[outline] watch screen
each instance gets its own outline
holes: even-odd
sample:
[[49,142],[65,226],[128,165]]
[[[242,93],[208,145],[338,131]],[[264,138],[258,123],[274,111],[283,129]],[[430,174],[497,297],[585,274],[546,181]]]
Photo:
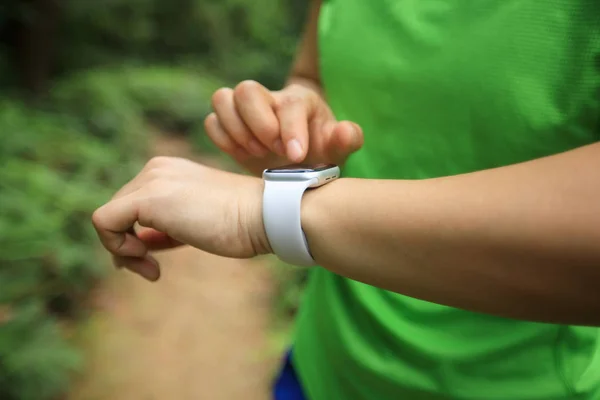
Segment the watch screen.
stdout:
[[336,166],[335,164],[328,164],[323,163],[319,164],[292,164],[271,169],[266,170],[269,173],[275,173],[280,172],[291,173],[298,172],[296,173],[316,172],[326,170],[332,168]]

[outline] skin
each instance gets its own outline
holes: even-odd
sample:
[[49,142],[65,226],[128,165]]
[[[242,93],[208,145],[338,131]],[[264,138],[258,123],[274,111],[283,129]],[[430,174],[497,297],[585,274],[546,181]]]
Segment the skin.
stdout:
[[[600,326],[600,142],[582,148],[515,165],[449,177],[413,181],[391,180],[341,179],[305,194],[302,204],[302,225],[312,252],[318,264],[342,276],[424,300],[483,313],[533,321]],[[91,216],[103,246],[113,255],[116,263],[152,281],[159,279],[161,269],[150,253],[186,244],[220,256],[244,258],[271,253],[262,220],[262,179],[233,174],[181,159],[160,157],[150,160],[143,170]],[[319,90],[316,57],[315,27],[319,4],[314,4],[288,85],[279,92],[270,92],[255,82],[246,82],[232,90],[221,90],[214,95],[215,112],[206,118],[207,131],[216,144],[256,175],[266,168],[297,161],[342,163],[348,155],[362,146],[362,130],[351,121],[336,121]],[[260,152],[251,149],[251,139],[263,146]],[[143,229],[132,230],[137,222]]]
[[[311,250],[318,264],[338,274],[376,286],[440,304],[512,318],[568,324],[600,325],[600,179],[600,144],[594,144],[571,151],[521,164],[450,177],[412,181],[343,178],[316,190],[307,192],[302,205],[302,223]],[[185,244],[222,256],[244,258],[271,252],[264,230],[261,208],[263,181],[259,178],[228,173],[178,158],[155,158],[129,183],[93,214],[93,223],[103,244],[115,257],[116,264],[125,266],[150,280],[159,279],[159,268],[148,252]],[[134,235],[131,230],[136,222],[145,228]]]
[[516,319],[567,324],[600,325],[600,142],[582,148],[524,163],[451,177],[411,181],[341,179],[305,195],[302,207],[302,224],[311,250],[319,264],[341,275],[410,296],[449,306]]
[[320,84],[318,65],[317,36],[317,21],[321,0],[312,2],[306,25],[288,81],[282,90],[272,92],[255,81],[245,81],[233,88],[222,88],[216,91],[212,97],[212,101],[214,112],[208,115],[205,121],[205,128],[208,135],[221,150],[232,157],[247,170],[258,177],[264,169],[297,162],[317,163],[324,162],[342,165],[348,156],[363,146],[363,132],[359,125],[351,121],[337,121],[325,100]]

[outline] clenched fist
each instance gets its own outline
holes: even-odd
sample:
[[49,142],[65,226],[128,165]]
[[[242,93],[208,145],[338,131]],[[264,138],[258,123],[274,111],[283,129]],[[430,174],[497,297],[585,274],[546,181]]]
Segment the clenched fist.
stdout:
[[[226,172],[210,168],[185,159],[165,157],[157,157],[148,162],[139,174],[116,193],[111,200],[95,211],[92,217],[93,224],[103,245],[112,255],[116,265],[127,268],[150,280],[157,280],[160,274],[158,263],[150,255],[148,251],[171,248],[185,243],[216,255],[238,258],[247,258],[270,252],[262,220],[262,203],[263,183],[261,179]],[[134,226],[137,222],[145,228],[135,233]]]
[[292,84],[279,91],[270,91],[259,83],[252,81],[243,81],[235,89],[223,88],[215,92],[212,98],[214,112],[206,117],[205,126],[208,135],[219,148],[230,155],[249,170],[259,173],[263,169],[291,162],[300,162],[315,163],[327,162],[342,164],[351,153],[360,149],[363,143],[363,134],[361,128],[355,123],[347,121],[337,121],[316,87],[309,84]]

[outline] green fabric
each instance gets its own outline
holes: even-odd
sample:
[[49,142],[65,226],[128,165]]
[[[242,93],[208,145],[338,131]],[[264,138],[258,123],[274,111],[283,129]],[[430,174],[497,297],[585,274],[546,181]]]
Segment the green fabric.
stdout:
[[[600,51],[600,1],[588,0],[329,0],[323,5],[319,25],[320,62],[323,84],[330,104],[339,119],[350,119],[362,125],[365,133],[365,147],[348,161],[342,175],[371,178],[424,178],[451,175],[514,163],[560,152],[599,140]],[[599,329],[524,322],[472,313],[409,298],[337,276],[321,268],[313,268],[296,327],[293,361],[309,400],[345,400],[496,399],[507,400],[600,399],[600,333]]]

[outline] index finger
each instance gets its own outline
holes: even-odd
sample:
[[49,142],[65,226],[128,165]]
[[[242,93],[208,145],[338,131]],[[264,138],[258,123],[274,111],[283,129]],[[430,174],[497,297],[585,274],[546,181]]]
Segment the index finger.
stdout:
[[284,97],[276,108],[276,113],[279,118],[281,138],[285,149],[286,155],[292,162],[302,162],[305,158],[308,151],[309,141],[308,122],[309,114],[305,100],[301,97],[293,95]]

